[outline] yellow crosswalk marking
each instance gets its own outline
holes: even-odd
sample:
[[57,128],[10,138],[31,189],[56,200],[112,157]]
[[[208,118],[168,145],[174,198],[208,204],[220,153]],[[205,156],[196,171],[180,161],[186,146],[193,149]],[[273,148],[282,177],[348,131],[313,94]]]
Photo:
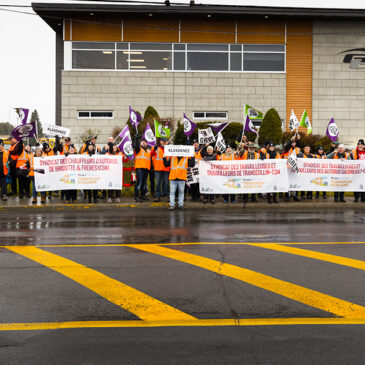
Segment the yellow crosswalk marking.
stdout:
[[164,247],[153,245],[138,244],[131,246],[137,249],[159,255],[199,267],[239,280],[300,302],[334,314],[341,317],[354,318],[365,318],[365,307],[328,295],[294,284],[277,279],[257,272],[207,258],[187,253]]
[[328,262],[336,264],[350,267],[362,270],[365,270],[365,262],[363,261],[324,253],[308,250],[286,246],[283,246],[275,244],[258,244],[250,243],[249,245],[277,251],[310,258]]
[[187,314],[133,288],[92,269],[57,255],[42,250],[33,246],[10,246],[6,248],[11,251],[43,265],[63,275],[84,286],[113,303],[134,314],[143,320],[160,320],[164,321],[175,320],[196,320],[195,318]]
[[22,323],[0,323],[0,331],[23,331],[46,330],[71,329],[80,328],[131,328],[166,327],[207,327],[230,326],[255,326],[310,325],[365,325],[365,318],[257,318],[250,318],[248,319],[210,319],[190,320],[154,321],[129,320],[115,321],[80,321],[58,322]]

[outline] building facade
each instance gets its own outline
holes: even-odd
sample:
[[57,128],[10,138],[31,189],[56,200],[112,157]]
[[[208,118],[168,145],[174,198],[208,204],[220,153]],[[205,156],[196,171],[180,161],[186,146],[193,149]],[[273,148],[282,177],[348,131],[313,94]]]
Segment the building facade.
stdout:
[[88,128],[101,129],[101,139],[106,139],[114,126],[123,126],[128,118],[128,105],[142,112],[151,104],[162,117],[178,121],[184,112],[195,121],[214,120],[243,121],[243,105],[248,104],[264,112],[273,107],[277,109],[286,129],[292,109],[299,119],[305,108],[313,124],[313,133],[324,134],[329,120],[334,117],[340,130],[341,142],[351,145],[365,136],[365,70],[361,67],[365,56],[361,50],[365,42],[365,12],[358,10],[306,9],[230,6],[169,6],[58,4],[33,3],[33,9],[56,31],[56,123],[72,129],[72,136],[76,139]]

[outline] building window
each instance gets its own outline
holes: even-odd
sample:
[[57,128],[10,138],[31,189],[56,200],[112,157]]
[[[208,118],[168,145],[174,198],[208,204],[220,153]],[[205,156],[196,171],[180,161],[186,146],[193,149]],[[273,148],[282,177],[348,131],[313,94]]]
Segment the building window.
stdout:
[[78,118],[80,119],[84,118],[91,119],[112,119],[114,118],[114,114],[113,111],[78,111]]
[[227,120],[228,118],[228,112],[214,111],[201,111],[197,112],[193,112],[193,119],[210,120]]
[[229,72],[285,72],[285,58],[286,54],[285,45],[276,44],[264,45],[220,44],[187,44],[128,42],[72,42],[72,69],[101,70],[155,71],[206,71]]

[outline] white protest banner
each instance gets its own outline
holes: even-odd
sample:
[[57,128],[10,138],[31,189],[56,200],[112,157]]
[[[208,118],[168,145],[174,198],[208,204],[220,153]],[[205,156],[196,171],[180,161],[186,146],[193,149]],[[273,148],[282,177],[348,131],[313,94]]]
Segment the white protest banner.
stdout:
[[215,142],[215,138],[212,130],[210,127],[206,129],[199,129],[198,132],[198,136],[199,144],[205,144],[203,145],[210,143]]
[[200,161],[199,166],[200,193],[223,194],[257,193],[280,192],[288,192],[287,161],[279,159],[277,160],[255,160],[223,161]]
[[123,160],[122,156],[102,155],[72,155],[66,156],[61,155],[57,156],[41,157],[34,158],[34,165],[36,169],[40,168],[45,170],[44,174],[35,173],[35,182],[37,191],[50,191],[59,190],[82,189],[88,190],[99,189],[110,189],[121,190],[123,183]]
[[226,145],[225,141],[221,132],[219,132],[217,136],[215,148],[218,149],[223,154],[226,149]]
[[193,157],[195,153],[194,148],[194,146],[178,145],[165,145],[164,148],[164,156],[168,157],[170,156],[189,157]]
[[187,184],[189,185],[199,183],[199,160],[197,159],[195,159],[195,164],[193,168],[191,168],[189,167],[187,171]]
[[63,127],[55,125],[45,125],[43,131],[44,134],[51,136],[55,136],[57,135],[61,137],[69,137],[70,135],[70,129],[68,128]]
[[365,192],[365,161],[357,160],[346,160],[312,159],[298,158],[299,173],[297,173],[291,169],[289,169],[289,187],[291,191],[354,191]]

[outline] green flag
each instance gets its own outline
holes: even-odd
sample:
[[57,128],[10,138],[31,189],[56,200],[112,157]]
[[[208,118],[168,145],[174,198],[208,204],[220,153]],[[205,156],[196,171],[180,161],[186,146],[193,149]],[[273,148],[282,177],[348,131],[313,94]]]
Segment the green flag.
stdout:
[[159,122],[155,120],[155,136],[158,138],[169,138],[170,136],[170,129],[165,127]]
[[247,115],[250,119],[251,120],[262,120],[263,118],[263,113],[252,107],[246,104],[244,106],[244,122],[246,121],[246,117]]
[[312,132],[312,128],[310,120],[308,114],[306,110],[304,110],[299,126],[302,127],[306,127],[307,129],[307,135],[311,134]]

